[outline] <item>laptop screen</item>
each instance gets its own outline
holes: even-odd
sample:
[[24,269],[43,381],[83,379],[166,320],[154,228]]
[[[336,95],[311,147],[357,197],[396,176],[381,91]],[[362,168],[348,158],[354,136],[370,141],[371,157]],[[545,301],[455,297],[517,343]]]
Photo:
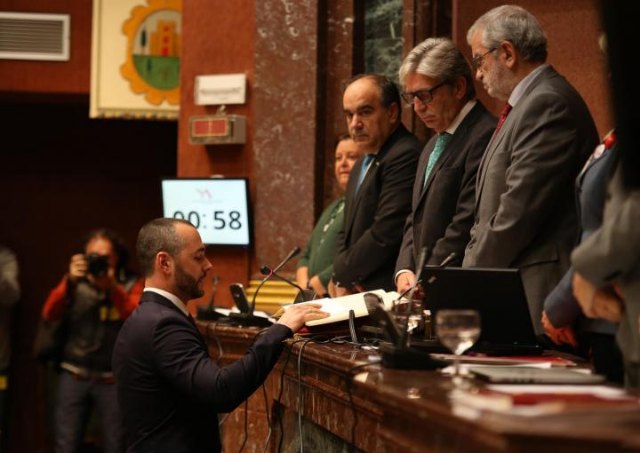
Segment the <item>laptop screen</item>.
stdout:
[[481,350],[491,346],[536,346],[537,342],[526,298],[519,271],[515,269],[461,268],[434,267],[426,266],[422,274],[422,280],[425,291],[425,309],[431,310],[433,320],[439,309],[473,309],[479,311],[481,318],[481,335],[473,350]]

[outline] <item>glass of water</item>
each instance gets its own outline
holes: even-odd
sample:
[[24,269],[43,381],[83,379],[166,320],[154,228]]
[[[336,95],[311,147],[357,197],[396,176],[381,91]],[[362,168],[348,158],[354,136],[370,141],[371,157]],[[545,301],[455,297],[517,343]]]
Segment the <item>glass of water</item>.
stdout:
[[407,334],[414,335],[419,335],[424,333],[424,318],[422,305],[422,301],[414,298],[413,302],[407,299],[401,299],[403,300],[394,301],[394,307],[393,312],[394,320],[402,332],[402,330],[406,324]]
[[460,356],[478,340],[481,332],[481,322],[479,313],[474,310],[441,309],[436,314],[436,334],[440,343],[452,351],[455,356],[454,365],[454,381],[460,381],[460,372],[459,368]]

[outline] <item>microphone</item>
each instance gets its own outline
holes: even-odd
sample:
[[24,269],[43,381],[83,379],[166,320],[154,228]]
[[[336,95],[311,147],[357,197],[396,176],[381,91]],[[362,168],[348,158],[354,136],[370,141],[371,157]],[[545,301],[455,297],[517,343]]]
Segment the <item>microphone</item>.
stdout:
[[260,269],[261,274],[266,275],[270,275],[280,280],[297,289],[298,293],[294,302],[297,303],[307,301],[314,300],[316,295],[314,291],[309,289],[304,289],[294,282],[278,274],[273,270],[266,265],[263,265]]
[[[457,257],[457,253],[455,252],[451,252],[441,263],[435,266],[428,266],[425,268],[441,268],[445,267],[452,262]],[[434,282],[436,278],[436,277],[432,275],[426,280],[426,284],[428,285]],[[426,290],[425,292],[425,297],[426,295]]]
[[201,306],[197,307],[197,311],[196,318],[200,320],[217,320],[224,317],[224,315],[216,311],[214,307],[216,292],[217,294],[217,288],[220,281],[219,275],[213,275],[213,285],[212,294],[208,306]]
[[445,267],[449,264],[456,258],[457,258],[457,254],[456,252],[452,252],[437,266],[440,267]]
[[[413,296],[417,288],[419,279],[417,279],[410,289],[407,297],[409,301],[407,310],[408,310],[406,318],[404,324],[402,332],[402,336],[400,340],[400,343],[395,346],[402,348],[408,347],[408,322],[412,312],[414,303]],[[418,266],[416,268],[416,273],[418,276],[421,274],[425,264],[427,255],[427,246],[423,247],[419,256],[418,262]]]
[[262,279],[253,294],[252,299],[248,313],[230,313],[229,315],[234,321],[241,325],[248,326],[268,327],[273,323],[266,318],[253,315],[255,309],[256,299],[259,291],[268,280],[281,268],[294,257],[300,253],[301,249],[296,245],[281,262]]
[[[384,307],[378,296],[370,293],[364,295],[368,310],[372,308],[371,316],[382,326],[389,342],[380,343],[379,349],[382,357],[383,365],[390,368],[403,369],[423,369],[432,370],[446,366],[445,362],[432,358],[429,353],[408,346],[408,323],[413,307],[413,295],[420,281],[418,280],[406,291],[402,295],[408,292],[408,298],[407,317],[400,329]],[[420,276],[427,258],[427,247],[423,247],[420,253],[415,275]],[[371,296],[377,297],[378,301],[376,305],[375,300]]]
[[300,247],[299,246],[295,246],[289,253],[272,271],[272,273],[276,273],[277,272],[288,262],[294,257],[298,255],[301,251]]
[[[401,299],[411,291],[417,289],[417,286],[421,284],[422,280],[420,277],[424,266],[419,265],[416,269],[415,276],[416,274],[417,278],[414,284],[404,290],[398,297],[398,299]],[[442,262],[434,267],[444,267],[451,263],[457,256],[457,252],[451,252]],[[425,253],[426,247],[421,250]],[[419,260],[423,257],[421,253]],[[426,283],[430,283],[433,281],[431,280]]]

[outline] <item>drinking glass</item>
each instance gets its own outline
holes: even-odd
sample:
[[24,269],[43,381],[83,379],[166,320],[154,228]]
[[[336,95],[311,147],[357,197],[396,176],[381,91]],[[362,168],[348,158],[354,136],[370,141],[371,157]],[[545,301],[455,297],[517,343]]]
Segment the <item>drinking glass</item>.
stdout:
[[478,312],[474,310],[465,310],[443,309],[436,312],[436,334],[439,341],[446,347],[452,351],[455,357],[454,362],[454,382],[460,382],[460,356],[476,342],[480,335],[481,329],[480,316]]
[[395,300],[393,311],[394,320],[400,329],[402,330],[405,325],[407,326],[407,333],[412,335],[415,334],[420,334],[424,332],[424,318],[422,305],[422,301],[418,299],[414,299],[412,305],[408,299]]

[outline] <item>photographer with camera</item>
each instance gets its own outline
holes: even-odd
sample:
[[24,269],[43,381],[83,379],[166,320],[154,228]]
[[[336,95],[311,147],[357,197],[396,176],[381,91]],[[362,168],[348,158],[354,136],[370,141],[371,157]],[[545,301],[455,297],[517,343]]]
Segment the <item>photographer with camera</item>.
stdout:
[[103,452],[123,452],[122,430],[111,363],[112,350],[119,330],[123,322],[137,306],[143,287],[143,280],[135,278],[127,269],[128,253],[122,242],[114,232],[105,229],[90,232],[83,244],[83,253],[71,256],[68,273],[49,295],[42,310],[42,317],[48,321],[63,320],[65,340],[61,359],[55,416],[55,451],[59,453],[79,451],[90,416],[92,408],[96,408],[100,418]]

